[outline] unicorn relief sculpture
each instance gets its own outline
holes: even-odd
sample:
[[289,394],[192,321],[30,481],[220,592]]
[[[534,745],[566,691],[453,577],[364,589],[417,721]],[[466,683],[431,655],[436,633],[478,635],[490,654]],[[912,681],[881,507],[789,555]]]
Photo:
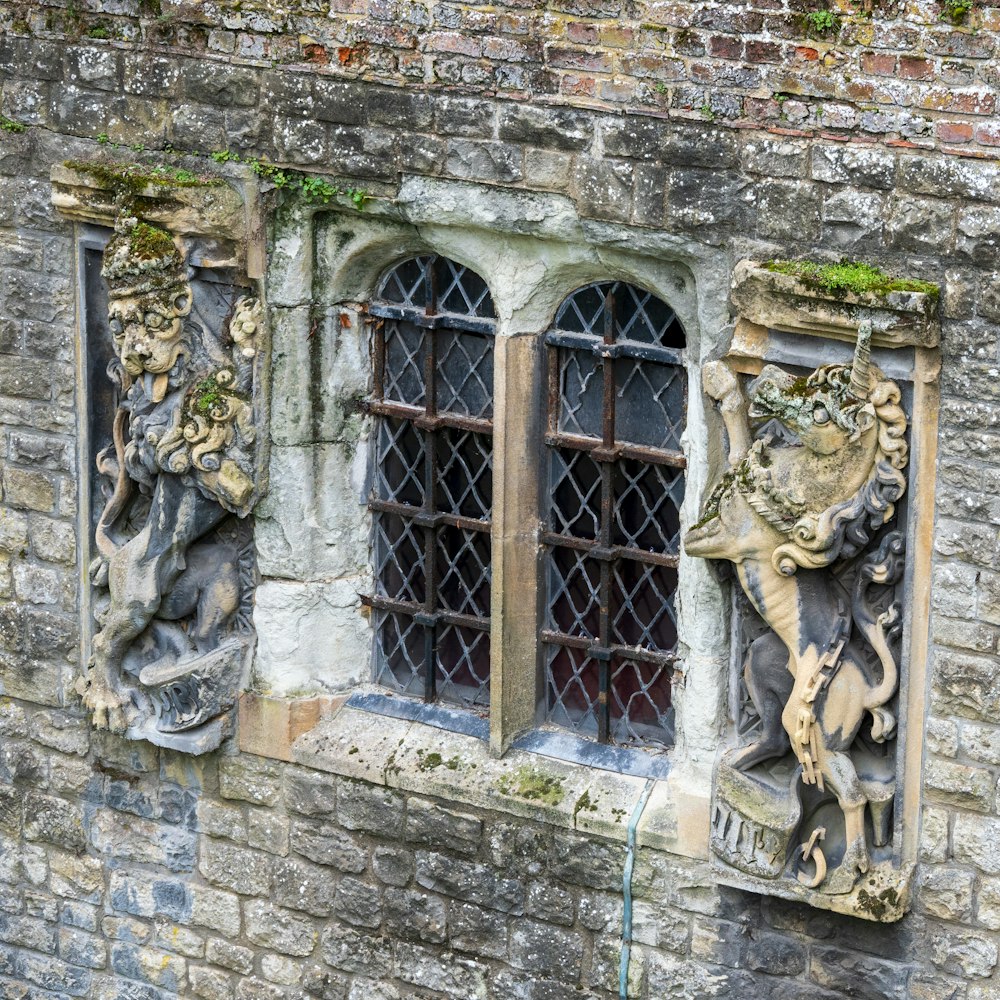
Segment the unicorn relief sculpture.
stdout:
[[[869,889],[889,884],[877,876],[891,865],[895,716],[899,669],[895,649],[902,624],[895,588],[903,573],[904,536],[890,524],[906,486],[907,424],[898,387],[870,363],[871,325],[861,326],[852,365],[826,365],[800,378],[769,364],[749,386],[749,401],[737,376],[721,361],[704,366],[704,390],[718,402],[729,439],[729,467],[705,502],[700,522],[685,535],[684,546],[688,555],[731,562],[747,600],[768,628],[744,651],[743,678],[757,723],[751,741],[724,754],[717,765],[712,816],[711,849],[725,865],[755,877],[830,895],[854,892],[881,905]],[[777,432],[754,438],[751,423],[763,423]]]

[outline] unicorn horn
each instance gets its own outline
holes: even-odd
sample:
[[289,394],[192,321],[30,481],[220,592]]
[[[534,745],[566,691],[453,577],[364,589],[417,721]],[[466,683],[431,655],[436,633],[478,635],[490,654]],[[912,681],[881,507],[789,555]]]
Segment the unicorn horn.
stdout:
[[870,344],[872,332],[872,327],[870,321],[865,321],[859,326],[857,345],[851,369],[851,380],[849,390],[854,397],[860,400],[866,400],[871,390]]

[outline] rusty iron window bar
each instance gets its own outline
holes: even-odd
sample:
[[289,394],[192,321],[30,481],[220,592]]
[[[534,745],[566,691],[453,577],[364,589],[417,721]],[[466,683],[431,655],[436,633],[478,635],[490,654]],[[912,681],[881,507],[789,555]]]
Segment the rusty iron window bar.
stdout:
[[485,281],[473,271],[440,255],[427,255],[403,261],[385,275],[368,310],[373,330],[374,389],[366,408],[376,417],[374,482],[369,506],[373,513],[375,592],[363,599],[373,610],[375,632],[373,673],[376,683],[401,693],[482,708],[489,705],[493,388],[495,310]]
[[546,550],[547,608],[542,638],[545,672],[545,712],[547,720],[606,742],[640,744],[673,742],[672,674],[677,642],[674,598],[676,590],[685,461],[680,447],[686,414],[685,332],[670,306],[650,293],[623,282],[598,282],[579,289],[563,303],[547,336],[548,394],[549,516],[541,538]]

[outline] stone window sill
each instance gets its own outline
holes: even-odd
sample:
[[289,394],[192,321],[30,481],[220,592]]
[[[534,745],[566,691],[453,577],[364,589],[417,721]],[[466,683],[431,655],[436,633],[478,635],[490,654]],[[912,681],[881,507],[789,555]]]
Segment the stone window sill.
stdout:
[[637,844],[701,859],[707,857],[708,827],[708,789],[693,794],[677,787],[668,763],[658,765],[659,778],[622,773],[514,747],[499,759],[490,754],[489,743],[479,736],[440,728],[425,722],[379,714],[353,706],[348,698],[314,698],[295,701],[246,695],[240,706],[239,746],[242,751],[287,760],[309,768],[398,790],[439,797],[453,804],[494,811],[592,835],[611,842],[625,843],[629,823],[648,784],[653,786],[637,828]]

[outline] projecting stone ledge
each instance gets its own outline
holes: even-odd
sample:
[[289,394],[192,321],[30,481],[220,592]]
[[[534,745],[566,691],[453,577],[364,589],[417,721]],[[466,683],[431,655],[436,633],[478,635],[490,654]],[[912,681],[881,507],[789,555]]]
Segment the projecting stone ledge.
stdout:
[[824,266],[803,262],[763,262],[744,260],[737,264],[733,276],[731,299],[735,313],[751,322],[769,328],[800,333],[807,331],[849,341],[855,341],[862,322],[871,322],[874,343],[879,346],[900,347],[904,346],[935,347],[939,342],[938,287],[928,282],[887,280],[883,285],[874,284],[870,290],[856,291],[848,287],[831,287],[811,277],[810,271],[820,272]]

